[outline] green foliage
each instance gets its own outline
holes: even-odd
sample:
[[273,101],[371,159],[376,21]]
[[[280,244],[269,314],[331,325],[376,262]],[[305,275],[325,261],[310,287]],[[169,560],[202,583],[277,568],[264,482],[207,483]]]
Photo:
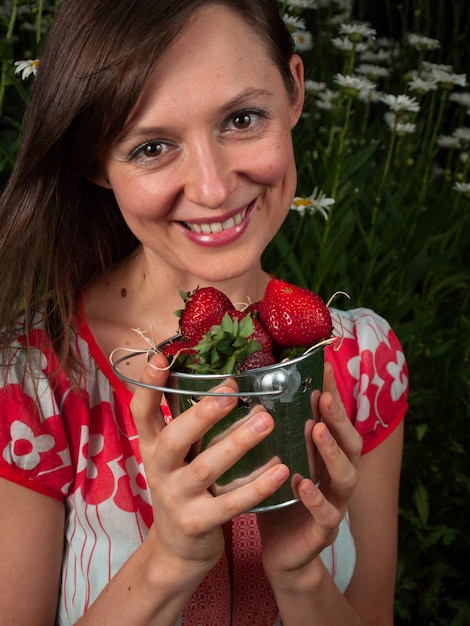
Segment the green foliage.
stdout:
[[197,353],[196,362],[187,368],[202,374],[228,374],[239,373],[239,366],[255,352],[261,349],[260,344],[254,339],[249,338],[256,332],[251,314],[247,314],[240,322],[237,318],[232,319],[227,312],[223,317],[221,323],[213,326],[202,338],[194,348]]
[[[468,19],[455,24],[448,18],[462,19],[459,0],[431,8],[428,2],[405,3],[398,8],[388,3],[386,30],[395,36],[367,41],[367,51],[384,52],[386,76],[374,81],[375,88],[368,95],[355,93],[346,77],[357,76],[357,69],[364,61],[357,42],[348,53],[336,48],[331,40],[340,36],[333,3],[319,2],[320,8],[304,16],[313,36],[313,49],[302,51],[309,79],[325,84],[307,93],[305,116],[295,132],[296,155],[299,166],[298,194],[306,200],[298,203],[265,255],[265,265],[272,273],[318,291],[325,299],[338,290],[346,291],[352,299],[338,301],[344,307],[364,306],[374,309],[389,320],[405,348],[410,374],[410,408],[407,417],[401,493],[399,559],[396,601],[396,624],[453,625],[470,624],[468,504],[470,500],[470,368],[469,253],[470,167],[470,98],[467,78],[462,72],[468,68],[470,44]],[[376,94],[408,95],[411,111],[403,110],[387,123],[383,117],[391,112],[385,101],[376,100]],[[434,50],[418,50],[410,44],[409,33],[435,38],[438,33],[443,43]],[[432,75],[437,81],[433,90],[421,93],[410,88],[411,78]],[[339,23],[353,23],[366,15],[373,2],[363,2],[361,10]],[[336,202],[326,208],[319,191]],[[331,108],[325,108],[327,89],[331,90]],[[453,94],[466,94],[463,106]],[[460,47],[451,43],[458,30]],[[327,222],[320,212],[322,205],[328,216]],[[459,31],[466,28],[466,37]]]
[[[352,298],[338,300],[339,306],[370,306],[389,320],[405,348],[410,372],[410,409],[407,417],[401,496],[399,555],[395,623],[458,626],[470,623],[468,563],[469,549],[468,519],[470,495],[470,328],[469,295],[470,122],[466,70],[468,66],[470,43],[468,3],[461,0],[406,0],[402,2],[358,0],[353,13],[347,0],[317,0],[317,9],[300,12],[283,0],[281,10],[305,20],[304,25],[290,21],[306,64],[307,78],[324,86],[309,84],[305,114],[294,135],[299,175],[297,204],[265,255],[265,267],[275,275],[318,292],[326,298],[341,289]],[[21,118],[33,76],[23,79],[15,73],[14,61],[39,58],[44,36],[57,6],[50,1],[0,0],[0,113],[0,187],[5,182],[17,153]],[[383,78],[363,75],[376,86],[368,92],[359,90],[349,80],[372,52],[385,70]],[[365,30],[340,32],[341,25],[368,19],[380,21],[376,40]],[[408,96],[408,106],[393,112],[389,101],[378,98],[377,93]],[[412,89],[411,78],[435,79],[435,89]],[[408,35],[415,34],[439,41],[437,47],[413,44]],[[332,40],[350,38],[351,50],[343,51]],[[309,50],[307,32],[312,34],[313,46]],[[428,64],[451,65],[446,70]]]

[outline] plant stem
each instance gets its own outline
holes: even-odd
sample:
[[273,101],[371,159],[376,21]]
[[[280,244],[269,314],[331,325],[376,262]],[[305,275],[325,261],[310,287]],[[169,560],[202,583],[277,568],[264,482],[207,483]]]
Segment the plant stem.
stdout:
[[[0,89],[0,115],[2,114],[3,108],[3,104],[7,82],[7,73],[9,65],[10,65],[11,59],[3,58],[1,66]],[[14,27],[16,22],[18,10],[18,4],[19,0],[14,0],[12,8],[5,40],[6,44],[7,43],[11,42],[13,35]]]
[[378,208],[382,199],[384,186],[387,179],[391,164],[395,146],[397,133],[395,128],[392,133],[388,151],[381,178],[375,198],[372,214],[371,226],[367,240],[367,246],[369,251],[371,250],[372,244],[375,234],[377,220]]
[[432,167],[434,163],[434,158],[436,151],[437,136],[440,131],[444,114],[445,107],[447,102],[449,92],[447,89],[442,91],[439,109],[436,122],[433,127],[433,131],[429,143],[426,147],[427,156],[425,169],[421,183],[421,188],[419,196],[418,207],[422,206],[427,188]]
[[38,4],[38,7],[36,17],[36,44],[37,46],[40,42],[42,35],[42,20],[44,4],[44,0],[40,0]]

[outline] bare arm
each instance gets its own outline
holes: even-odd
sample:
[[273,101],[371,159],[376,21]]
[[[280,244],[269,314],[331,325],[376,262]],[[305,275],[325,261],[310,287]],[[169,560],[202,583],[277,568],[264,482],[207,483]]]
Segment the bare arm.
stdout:
[[55,617],[60,585],[60,576],[64,536],[64,506],[60,502],[0,478],[0,578],[2,582],[0,589],[0,612],[3,624],[50,626],[55,623]]
[[[77,623],[81,626],[112,626],[174,626],[191,594],[220,557],[224,548],[222,524],[250,508],[274,492],[288,476],[288,469],[280,464],[269,468],[253,482],[215,498],[207,491],[210,484],[249,449],[266,437],[274,426],[271,415],[259,410],[225,438],[199,455],[190,464],[186,460],[190,447],[216,422],[225,416],[235,403],[236,399],[205,398],[165,427],[160,407],[161,395],[151,390],[139,388],[134,395],[131,407],[139,433],[141,451],[153,503],[156,522],[150,529],[147,537],[116,574]],[[0,575],[6,583],[0,586],[0,609],[2,624],[20,626],[54,626],[59,595],[64,536],[64,506],[57,501],[6,481],[0,481],[0,526],[1,548]],[[147,366],[144,376],[145,381],[163,385],[168,373]]]
[[[0,575],[2,582],[0,589],[0,611],[2,625],[29,626],[53,626],[56,622],[56,613],[59,594],[64,538],[64,505],[58,501],[0,478],[0,500],[1,504],[0,525]],[[137,550],[103,591],[84,617],[79,620],[79,624],[94,624],[101,626],[123,624],[156,624],[173,626],[192,589],[180,584],[182,579],[188,581],[188,571],[181,571],[181,563],[176,560],[171,562],[162,555],[158,555],[158,548],[150,541]],[[196,585],[201,575],[196,571],[192,574]]]
[[359,477],[356,489],[349,506],[351,524],[357,551],[357,560],[354,575],[344,595],[362,616],[366,623],[376,626],[393,626],[393,610],[396,576],[398,521],[398,501],[400,472],[402,456],[404,426],[403,421],[389,437],[377,447],[362,457],[359,466]]
[[[328,367],[325,372],[326,388],[320,399],[320,405],[323,422],[313,428],[313,439],[323,459],[327,473],[322,475],[319,489],[309,480],[299,481],[299,494],[304,505],[292,510],[259,517],[263,543],[265,568],[271,581],[285,626],[309,626],[313,623],[343,626],[391,626],[393,622],[393,602],[396,566],[398,502],[398,489],[403,440],[403,425],[399,426],[391,435],[374,450],[359,458],[358,434],[347,419]],[[351,582],[344,596],[340,593],[319,557],[320,551],[334,540],[340,522],[348,508],[357,550],[357,565]]]
[[359,463],[357,486],[349,506],[351,526],[356,545],[357,555],[356,567],[350,584],[344,595],[339,592],[330,575],[319,559],[309,571],[310,584],[302,587],[301,578],[291,580],[296,584],[278,589],[277,598],[283,617],[284,626],[310,626],[315,623],[331,626],[393,626],[393,604],[395,584],[397,551],[398,487],[403,435],[403,423],[391,435],[375,449],[362,457]]

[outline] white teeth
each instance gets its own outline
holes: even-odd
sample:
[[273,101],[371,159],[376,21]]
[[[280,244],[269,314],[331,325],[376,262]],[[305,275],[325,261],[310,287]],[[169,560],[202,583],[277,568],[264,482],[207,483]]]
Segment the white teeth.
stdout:
[[[220,224],[220,230],[225,230],[234,227],[236,223],[235,219],[231,218],[227,220]],[[215,232],[214,229],[213,232]]]
[[186,226],[193,232],[206,234],[219,233],[225,230],[227,230],[241,223],[246,213],[247,209],[244,209],[243,211],[228,219],[222,222],[218,222],[201,224],[196,224],[185,222]]

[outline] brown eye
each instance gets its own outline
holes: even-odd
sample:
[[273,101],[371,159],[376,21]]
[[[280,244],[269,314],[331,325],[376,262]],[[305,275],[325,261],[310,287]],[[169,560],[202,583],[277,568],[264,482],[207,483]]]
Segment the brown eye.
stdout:
[[150,157],[154,157],[159,156],[162,152],[162,144],[160,143],[147,143],[141,148],[141,152],[143,156]]
[[160,140],[150,140],[144,142],[131,151],[128,157],[129,160],[140,164],[151,163],[158,163],[173,153],[175,146],[173,143]]
[[248,113],[244,112],[246,113],[240,113],[233,117],[233,124],[235,128],[242,130],[249,128],[252,122],[252,116]]

